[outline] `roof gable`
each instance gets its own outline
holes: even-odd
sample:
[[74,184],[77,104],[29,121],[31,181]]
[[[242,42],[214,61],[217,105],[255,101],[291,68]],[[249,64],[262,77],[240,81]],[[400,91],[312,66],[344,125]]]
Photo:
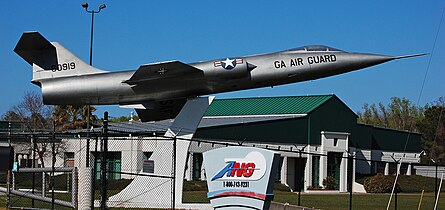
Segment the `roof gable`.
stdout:
[[220,99],[214,100],[206,112],[204,116],[228,116],[251,115],[268,115],[291,114],[308,114],[335,96],[333,95],[315,95],[311,96],[297,96],[275,97],[242,98],[230,99]]

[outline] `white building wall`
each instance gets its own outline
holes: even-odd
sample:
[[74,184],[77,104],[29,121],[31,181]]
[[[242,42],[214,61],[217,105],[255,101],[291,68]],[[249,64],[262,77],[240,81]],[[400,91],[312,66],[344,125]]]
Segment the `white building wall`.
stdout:
[[304,191],[306,191],[312,184],[312,155],[308,154],[307,157],[306,165],[305,169],[304,180]]
[[[354,157],[358,160],[354,160],[356,163],[355,168],[356,166],[356,173],[366,174],[370,174],[374,172],[371,171],[371,166],[372,162],[370,161],[371,159],[371,152],[370,150],[366,150],[354,149],[355,150]],[[364,160],[368,160],[369,161],[364,161]]]
[[[121,152],[122,172],[137,173],[142,170],[144,156],[142,152],[151,152],[156,150],[161,143],[166,140],[161,137],[144,138],[128,140],[128,137],[109,139],[109,152],[117,151]],[[345,157],[347,157],[348,143],[349,133],[327,132],[321,132],[322,144],[319,146],[315,145],[307,146],[303,151],[315,154],[320,154],[319,184],[322,185],[322,181],[327,177],[327,156],[328,152],[340,152]],[[370,160],[377,161],[393,161],[392,157],[399,158],[402,163],[417,163],[420,159],[417,153],[400,153],[384,151],[378,151],[362,150],[351,148],[357,158],[362,158],[370,161],[355,161],[355,171],[362,173],[371,173],[371,164]],[[265,148],[266,146],[276,148],[280,147],[283,160],[281,172],[281,183],[291,186],[295,186],[295,168],[294,159],[299,157],[298,150],[305,145],[285,145],[257,144],[254,146]],[[75,138],[66,141],[67,145],[67,152],[74,152],[75,167],[85,166],[86,160],[86,140]],[[185,180],[191,180],[193,163],[192,153],[202,153],[212,149],[227,146],[222,144],[203,143],[192,142],[189,151],[185,176]],[[304,190],[311,186],[312,182],[312,155],[302,154],[302,157],[307,158],[305,173]],[[343,192],[347,190],[347,160],[344,158],[341,163],[340,170],[341,175],[340,186],[340,191]],[[62,167],[64,162],[62,157],[57,157],[56,167]],[[90,140],[90,151],[93,152],[95,147],[95,139]],[[45,164],[47,167],[51,165],[51,159],[47,158]],[[205,167],[201,173],[202,180],[205,180]],[[135,176],[126,175],[122,175],[121,178],[132,178]],[[155,163],[155,167],[163,167],[159,163]],[[91,165],[92,167],[93,156],[90,155]],[[253,146],[253,144],[245,144],[245,146]],[[333,138],[337,138],[336,145]],[[97,150],[100,151],[100,143]]]

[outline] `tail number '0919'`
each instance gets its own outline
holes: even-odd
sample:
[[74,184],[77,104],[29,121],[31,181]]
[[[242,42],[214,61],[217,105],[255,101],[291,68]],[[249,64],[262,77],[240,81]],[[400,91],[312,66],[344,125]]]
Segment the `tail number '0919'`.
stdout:
[[70,62],[66,63],[61,63],[63,64],[54,65],[52,66],[52,70],[53,72],[60,71],[68,70],[72,70],[76,68],[75,62]]

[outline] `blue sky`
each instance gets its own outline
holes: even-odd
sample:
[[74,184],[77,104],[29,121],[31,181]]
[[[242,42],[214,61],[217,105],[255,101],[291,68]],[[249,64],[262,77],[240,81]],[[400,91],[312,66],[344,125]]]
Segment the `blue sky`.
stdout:
[[[177,60],[188,62],[202,61],[219,58],[271,52],[312,44],[323,44],[347,51],[373,53],[389,55],[400,55],[416,53],[431,53],[442,12],[445,5],[445,0],[427,1],[403,0],[383,1],[236,1],[89,1],[90,8],[96,8],[104,2],[108,7],[95,17],[95,31],[93,65],[104,70],[114,71],[136,69],[141,65],[158,61]],[[433,56],[419,105],[437,100],[441,96],[445,96],[445,23],[442,23],[434,54],[426,56],[389,62],[363,70],[317,80],[267,88],[218,94],[218,98],[326,94],[334,93],[354,111],[360,111],[364,103],[389,103],[391,96],[405,97],[417,103],[430,56]],[[88,62],[91,17],[81,6],[81,1],[14,1],[0,6],[0,33],[0,116],[19,102],[27,91],[40,91],[38,87],[30,83],[31,77],[31,67],[12,51],[23,31],[40,31],[48,40],[59,42],[78,56]],[[103,111],[108,110],[111,116],[129,115],[130,110],[117,108],[117,106],[101,106],[96,114],[102,116]]]

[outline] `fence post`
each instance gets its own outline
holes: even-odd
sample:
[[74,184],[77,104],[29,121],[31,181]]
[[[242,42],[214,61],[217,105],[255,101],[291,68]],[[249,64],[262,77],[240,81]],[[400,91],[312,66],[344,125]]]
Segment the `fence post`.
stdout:
[[56,126],[56,122],[57,121],[53,120],[53,125],[52,142],[52,162],[51,179],[51,188],[52,192],[51,197],[51,209],[54,210],[55,195],[54,190],[55,192],[55,178],[54,180],[55,170],[56,155],[55,146],[55,138]]
[[176,135],[173,139],[173,155],[172,162],[173,160],[172,167],[172,194],[171,196],[172,202],[171,206],[173,210],[175,209],[175,201],[176,193],[175,195],[176,189],[176,148],[177,140]]
[[[72,185],[73,187],[71,188],[72,194],[72,201],[75,207],[78,208],[78,176],[78,172],[77,168],[74,167],[72,173],[71,177],[72,181]],[[94,194],[92,197],[94,203]]]
[[45,197],[46,195],[46,173],[44,172],[42,172],[42,197]]
[[[73,190],[73,196],[75,193],[75,191],[78,191],[78,198],[77,202],[78,206],[78,209],[95,209],[90,207],[91,203],[92,203],[91,199],[92,199],[94,203],[94,196],[91,195],[92,172],[91,167],[82,167],[77,170],[77,174],[75,168],[73,171],[73,177],[77,175],[79,179],[78,183],[74,178],[75,183],[73,181],[73,186],[77,186],[75,184],[78,184],[78,189],[74,190],[74,187]],[[73,197],[74,201],[75,197]]]
[[102,137],[103,142],[102,146],[102,150],[101,171],[101,208],[102,210],[106,209],[107,191],[107,159],[108,139],[108,112],[104,112],[103,131],[103,139]]
[[[35,168],[36,156],[36,150],[37,144],[34,138],[34,137],[33,133],[31,136],[32,152],[32,168]],[[35,192],[35,172],[33,172],[32,175],[32,194],[36,193]],[[32,199],[32,208],[36,207],[35,206],[35,199]]]
[[436,202],[438,191],[438,186],[437,188],[438,178],[438,160],[436,160],[435,163],[435,183],[434,187],[435,191],[435,200]]
[[92,197],[91,200],[90,209],[94,209],[94,203],[96,180],[97,166],[97,162],[98,156],[97,158],[98,152],[97,153],[98,142],[98,138],[99,137],[95,136],[95,148],[94,159],[92,179],[92,184],[91,188],[92,194],[91,192]]
[[[10,191],[11,185],[10,181],[11,171],[12,170],[8,169],[7,174],[7,197],[6,206],[9,210],[10,206]],[[10,148],[11,146],[11,122],[9,122],[8,127],[8,142]]]
[[11,205],[10,207],[10,193],[11,195],[10,188],[10,181],[11,171],[12,170],[8,169],[7,174],[7,198],[6,205],[7,209],[10,209]]
[[347,174],[349,190],[349,210],[352,210],[352,206],[353,192],[353,166],[354,168],[353,160],[353,156],[349,151],[348,153],[348,159],[347,164],[348,162],[347,169]]

